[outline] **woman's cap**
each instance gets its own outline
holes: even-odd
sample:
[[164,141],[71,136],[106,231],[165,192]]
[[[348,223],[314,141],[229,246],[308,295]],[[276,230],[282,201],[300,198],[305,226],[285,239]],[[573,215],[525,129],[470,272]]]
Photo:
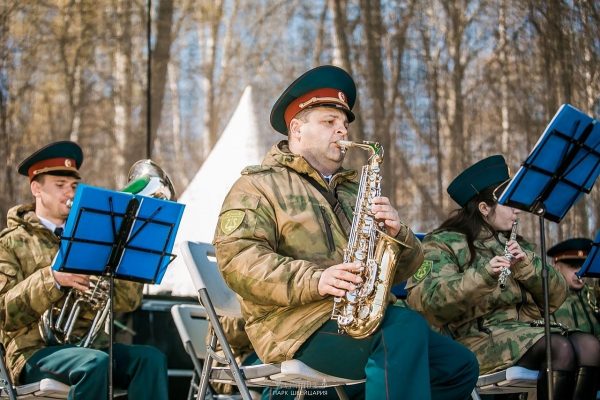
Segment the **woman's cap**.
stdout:
[[451,198],[462,207],[463,207],[474,197],[482,191],[490,187],[506,182],[509,178],[509,170],[503,155],[494,155],[479,161],[466,169],[457,176],[448,186],[447,191]]

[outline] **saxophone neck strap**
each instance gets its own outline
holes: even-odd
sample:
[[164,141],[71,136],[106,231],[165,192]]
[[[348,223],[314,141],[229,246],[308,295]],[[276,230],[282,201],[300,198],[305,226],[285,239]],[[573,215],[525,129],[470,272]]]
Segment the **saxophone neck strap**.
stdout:
[[327,201],[331,207],[347,237],[351,230],[351,222],[348,218],[335,195],[322,185],[318,181],[312,177],[306,174],[298,174],[305,180],[321,193],[321,194]]

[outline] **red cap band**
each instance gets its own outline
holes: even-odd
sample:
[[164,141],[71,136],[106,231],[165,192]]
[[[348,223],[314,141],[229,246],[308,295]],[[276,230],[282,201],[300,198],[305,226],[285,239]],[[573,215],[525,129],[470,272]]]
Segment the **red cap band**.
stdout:
[[588,254],[586,251],[582,250],[566,250],[555,256],[554,258],[554,262],[566,259],[586,259]]
[[338,105],[345,110],[350,111],[350,108],[347,103],[347,99],[344,93],[337,89],[327,88],[321,88],[309,92],[297,98],[289,104],[285,111],[284,116],[285,121],[288,128],[292,119],[302,110],[325,104],[330,105]]
[[43,160],[33,164],[28,170],[28,174],[30,181],[36,176],[40,174],[55,171],[72,171],[76,173],[78,172],[75,159],[60,157]]

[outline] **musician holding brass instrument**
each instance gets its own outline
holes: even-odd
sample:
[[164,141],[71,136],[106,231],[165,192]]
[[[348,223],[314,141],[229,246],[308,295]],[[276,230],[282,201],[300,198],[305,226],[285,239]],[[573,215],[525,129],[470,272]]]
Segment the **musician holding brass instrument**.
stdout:
[[[430,330],[425,320],[415,312],[407,308],[389,305],[389,287],[411,275],[422,262],[420,242],[400,218],[388,199],[379,193],[379,165],[382,161],[382,148],[376,143],[348,142],[348,124],[354,120],[352,110],[356,97],[354,80],[342,69],[327,65],[312,69],[295,80],[276,101],[271,113],[271,126],[288,137],[272,147],[259,166],[247,167],[224,200],[214,239],[217,261],[227,283],[241,298],[245,329],[259,358],[264,362],[280,362],[287,359],[299,359],[311,367],[326,374],[353,379],[366,378],[365,395],[366,399],[466,399],[473,388],[478,375],[477,363],[472,353],[461,345]],[[346,153],[368,150],[369,161],[359,178],[356,171],[341,168]]]
[[569,291],[566,301],[552,315],[552,320],[571,329],[589,333],[600,339],[600,321],[599,306],[594,287],[598,280],[594,278],[579,278],[577,274],[585,261],[592,247],[592,240],[585,238],[572,238],[560,242],[548,249],[547,254],[552,260],[554,266],[564,277],[569,287]]
[[[91,282],[90,276],[51,270],[51,265],[59,247],[59,238],[70,210],[70,205],[80,178],[79,169],[83,160],[83,152],[75,142],[63,141],[49,144],[25,159],[18,168],[20,174],[28,176],[35,203],[15,206],[8,211],[8,227],[0,233],[0,335],[6,353],[6,361],[14,382],[18,384],[30,383],[45,378],[51,378],[71,386],[68,399],[106,399],[108,394],[108,354],[104,349],[108,346],[107,335],[100,335],[85,347],[77,342],[90,326],[95,313],[84,303],[69,336],[48,337],[42,316],[55,307],[60,309],[68,293],[75,291],[81,293],[90,290]],[[168,398],[166,359],[162,353],[150,346],[116,344],[114,346],[114,385],[127,390],[130,399],[164,399]],[[132,311],[141,304],[142,284],[115,280],[115,311]]]
[[[537,385],[537,399],[546,399],[548,385],[546,369],[546,340],[544,335],[543,310],[542,260],[531,243],[515,233],[520,210],[497,203],[497,199],[510,178],[508,168],[503,155],[493,155],[477,162],[459,174],[447,188],[448,194],[460,207],[438,228],[424,238],[423,244],[425,261],[407,283],[409,305],[424,314],[431,324],[446,332],[473,351],[477,356],[482,374],[492,373],[516,365],[541,372]],[[595,399],[594,377],[590,372],[595,370],[600,363],[600,347],[597,340],[589,334],[566,332],[562,326],[552,324],[551,340],[553,399]],[[550,265],[548,273],[549,300],[550,312],[555,311],[566,299],[567,285],[562,275]]]

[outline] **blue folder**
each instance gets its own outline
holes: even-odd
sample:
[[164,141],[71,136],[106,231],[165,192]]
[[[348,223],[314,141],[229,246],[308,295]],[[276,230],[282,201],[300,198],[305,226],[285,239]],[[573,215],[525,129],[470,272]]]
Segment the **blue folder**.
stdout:
[[599,230],[593,242],[592,247],[584,263],[576,275],[580,277],[585,277],[600,278],[600,230]]
[[560,222],[572,205],[585,193],[589,193],[600,172],[600,123],[568,104],[564,104],[557,112],[545,130],[534,148],[499,198],[499,203],[537,214],[543,213],[544,218],[556,222]]
[[[54,270],[95,275],[104,275],[111,273],[116,278],[154,284],[160,283],[167,267],[174,257],[171,252],[184,208],[184,204],[149,197],[120,192],[79,184],[73,202],[70,214],[66,222],[58,253],[53,264]],[[126,233],[122,246],[117,246],[118,236],[123,224],[127,208],[133,198],[140,202],[131,226]]]

